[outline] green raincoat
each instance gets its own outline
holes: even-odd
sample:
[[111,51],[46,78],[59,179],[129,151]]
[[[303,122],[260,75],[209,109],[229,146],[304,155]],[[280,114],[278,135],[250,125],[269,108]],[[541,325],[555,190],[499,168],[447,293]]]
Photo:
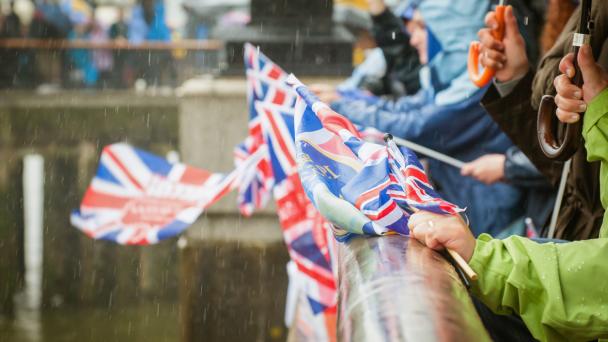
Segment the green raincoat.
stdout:
[[[473,294],[480,299],[495,312],[507,314],[516,313],[520,315],[535,338],[544,341],[586,341],[602,338],[608,338],[608,220],[605,215],[599,239],[557,244],[551,243],[539,244],[527,239],[515,236],[502,240],[493,239],[485,233],[478,238],[473,257],[469,263],[480,277],[472,286]],[[583,134],[589,161],[601,161],[600,179],[601,200],[605,209],[608,203],[608,89],[599,94],[590,104],[584,117]]]

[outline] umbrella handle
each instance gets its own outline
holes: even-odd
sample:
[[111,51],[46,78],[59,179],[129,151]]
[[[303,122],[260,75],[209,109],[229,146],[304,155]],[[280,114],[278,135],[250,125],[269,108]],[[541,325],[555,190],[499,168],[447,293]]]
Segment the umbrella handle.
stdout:
[[[485,68],[481,73],[479,69],[479,60],[481,47],[481,43],[477,41],[473,41],[470,46],[467,64],[469,76],[472,82],[477,86],[481,88],[487,85],[491,81],[495,74],[495,70],[491,68]],[[506,7],[505,5],[498,5],[495,10],[496,19],[498,24],[498,28],[492,31],[492,35],[498,40],[504,39],[505,25],[504,15]]]
[[[578,122],[571,124],[566,124],[559,121],[556,116],[557,106],[553,95],[544,95],[539,106],[537,118],[537,133],[539,144],[543,153],[550,159],[558,161],[566,161],[572,157],[579,147],[582,137],[582,117]],[[582,87],[583,81],[577,58],[580,47],[576,46],[574,52],[574,61],[575,75],[571,82],[579,87]]]
[[557,108],[553,95],[543,95],[538,113],[537,122],[537,131],[538,139],[542,152],[549,158],[558,161],[566,161],[572,157],[579,147],[581,141],[582,123],[582,117],[578,122],[571,124],[565,124],[558,121],[555,115]]

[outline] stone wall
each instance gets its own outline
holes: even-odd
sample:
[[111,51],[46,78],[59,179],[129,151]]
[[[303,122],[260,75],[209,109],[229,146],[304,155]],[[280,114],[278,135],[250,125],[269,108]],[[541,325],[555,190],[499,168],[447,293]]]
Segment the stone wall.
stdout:
[[161,154],[177,149],[178,139],[177,100],[173,97],[158,97],[138,96],[128,93],[101,93],[63,92],[52,95],[40,95],[29,93],[3,93],[0,106],[0,228],[0,311],[9,316],[13,311],[12,298],[21,286],[23,273],[22,256],[23,235],[22,180],[22,159],[25,154],[36,153],[44,157],[45,186],[44,211],[44,244],[43,309],[65,306],[102,306],[125,305],[148,298],[177,298],[177,250],[174,239],[149,248],[117,246],[111,243],[91,240],[70,225],[69,216],[71,210],[78,207],[81,198],[94,173],[102,147],[113,142],[126,141],[136,146]]

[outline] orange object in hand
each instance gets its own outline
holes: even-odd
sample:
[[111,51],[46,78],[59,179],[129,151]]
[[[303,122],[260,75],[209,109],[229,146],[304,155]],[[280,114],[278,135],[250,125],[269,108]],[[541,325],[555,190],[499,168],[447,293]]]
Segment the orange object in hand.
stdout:
[[[479,70],[479,60],[481,43],[477,41],[473,41],[470,46],[467,66],[469,75],[470,78],[475,85],[481,88],[487,85],[491,81],[495,74],[495,70],[491,68],[485,68],[481,74]],[[498,24],[498,28],[493,31],[492,33],[495,39],[502,40],[504,36],[505,28],[505,24],[504,15],[506,7],[501,0],[500,5],[497,6],[495,10],[496,20]]]

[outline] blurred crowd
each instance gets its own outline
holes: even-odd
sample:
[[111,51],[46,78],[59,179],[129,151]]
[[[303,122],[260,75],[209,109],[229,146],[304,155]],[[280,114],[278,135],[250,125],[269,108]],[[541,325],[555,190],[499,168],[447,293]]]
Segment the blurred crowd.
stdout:
[[[93,0],[11,0],[0,12],[0,38],[63,39],[102,43],[114,42],[117,46],[128,44],[133,45],[144,45],[150,42],[172,42],[183,39],[208,39],[210,26],[223,22],[227,25],[245,25],[249,20],[245,1],[240,0],[224,3],[216,1],[182,1],[180,9],[187,21],[182,25],[168,25],[171,21],[167,13],[167,4],[162,0],[138,0],[132,5],[112,5],[98,6]],[[142,80],[149,86],[176,86],[176,59],[184,58],[184,51],[170,50],[83,49],[58,50],[55,57],[61,59],[59,72],[62,88],[119,88],[132,87],[137,80]],[[37,86],[44,77],[40,77],[41,68],[38,64],[47,62],[39,57],[36,49],[0,49],[0,88],[28,88]]]
[[[113,41],[119,43],[127,42],[140,43],[144,41],[168,41],[172,40],[171,31],[165,23],[164,5],[161,1],[149,0],[139,0],[130,10],[131,15],[127,18],[124,7],[117,7],[115,20],[110,26],[104,25],[96,15],[96,5],[82,0],[67,0],[58,2],[46,0],[34,2],[32,16],[27,24],[16,12],[15,2],[11,1],[8,13],[4,18],[0,38],[62,39],[101,42]],[[138,78],[144,79],[151,84],[159,84],[162,70],[168,71],[168,82],[174,81],[174,69],[170,52],[156,52],[150,55],[127,53],[122,50],[82,49],[57,50],[61,63],[60,75],[62,86],[69,88],[90,88],[111,86],[118,88],[129,86]],[[4,87],[26,87],[35,86],[39,79],[35,50],[15,50],[5,49],[1,50],[0,84]]]

